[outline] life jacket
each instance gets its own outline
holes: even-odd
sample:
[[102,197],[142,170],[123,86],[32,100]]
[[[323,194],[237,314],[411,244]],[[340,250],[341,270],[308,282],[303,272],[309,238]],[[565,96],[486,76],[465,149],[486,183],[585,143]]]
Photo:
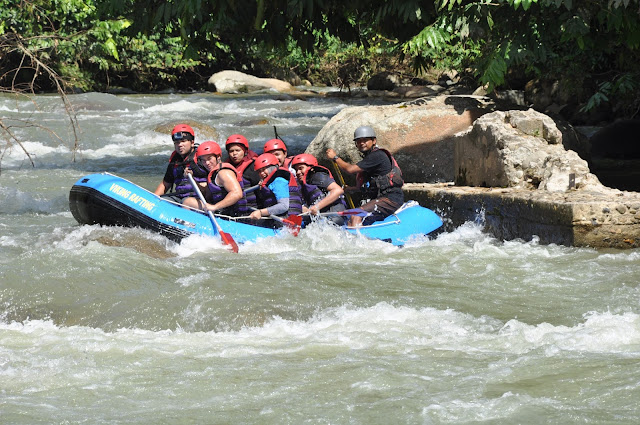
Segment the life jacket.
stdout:
[[266,178],[261,183],[257,193],[259,208],[265,208],[277,204],[275,193],[267,186],[279,177],[283,178],[289,182],[289,208],[288,213],[282,214],[282,216],[297,215],[302,213],[302,202],[299,187],[293,174],[286,168],[277,168]]
[[[237,172],[240,177],[241,184],[244,188],[248,188],[252,186],[252,182],[247,178],[244,175],[245,170],[249,167],[253,167],[254,163],[254,159],[249,159],[245,156],[242,163],[240,163],[236,169]],[[256,191],[252,191],[245,194],[243,190],[245,200],[247,207],[257,208],[258,204],[257,205]]]
[[376,147],[374,150],[381,150],[387,155],[391,163],[391,169],[388,173],[381,175],[373,176],[366,172],[358,172],[356,176],[356,182],[358,187],[369,197],[374,198],[385,194],[389,189],[403,186],[404,182],[401,169],[399,167],[395,159],[388,150]]
[[288,169],[291,170],[293,169],[290,164],[291,164],[292,160],[293,160],[294,156],[288,156],[287,158],[286,156],[284,162],[283,167]]
[[184,172],[187,167],[191,169],[193,173],[193,177],[196,183],[205,183],[207,180],[208,171],[197,164],[194,160],[197,145],[195,145],[193,150],[183,159],[175,150],[172,154],[169,161],[173,165],[174,189],[174,195],[180,198],[191,197],[197,197],[197,195],[189,180],[185,175]]
[[[329,170],[322,166],[318,165],[316,166],[312,166],[308,168],[302,178],[300,186],[300,192],[304,201],[307,206],[311,206],[315,204],[325,197],[328,192],[317,186],[307,183],[307,177],[310,172],[315,173],[325,173],[329,175],[329,177],[334,178]],[[333,203],[322,209],[321,212],[329,211],[331,207],[337,204],[342,204],[346,209],[346,204],[343,195]]]
[[257,153],[250,149],[248,151],[247,149],[245,156],[243,157],[243,161],[249,160],[253,160],[259,156]]
[[[213,204],[220,202],[227,196],[228,192],[223,186],[218,186],[215,182],[218,172],[223,169],[228,169],[234,172],[241,188],[243,188],[242,178],[233,165],[227,163],[223,163],[210,172],[207,178],[207,184],[210,196],[209,202]],[[248,212],[247,202],[245,197],[243,197],[235,204],[221,210],[220,213],[231,216],[245,216]]]

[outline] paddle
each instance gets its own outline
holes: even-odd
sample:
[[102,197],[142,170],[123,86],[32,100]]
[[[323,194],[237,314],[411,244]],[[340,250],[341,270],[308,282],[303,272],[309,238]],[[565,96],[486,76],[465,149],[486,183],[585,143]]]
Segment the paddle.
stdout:
[[[301,228],[302,220],[301,216],[295,215],[291,215],[286,219],[285,219],[272,214],[267,217],[283,224],[291,230],[294,236],[297,236]],[[249,207],[252,211],[257,211],[258,209],[253,207]]]
[[[345,182],[343,177],[339,166],[334,162],[332,162],[332,163],[340,184],[343,189],[345,188]],[[344,193],[348,203],[348,205],[351,209],[355,208],[353,200],[350,194],[345,190]]]
[[243,191],[245,194],[248,193],[252,192],[256,190],[260,187],[260,184],[256,184],[256,185],[248,187],[249,188],[244,188]]
[[[345,211],[326,212],[317,214],[317,216],[323,217],[344,216],[356,216],[365,217],[369,215],[370,213],[360,208],[354,208],[356,209],[343,210]],[[304,213],[300,214],[300,216],[308,216],[312,214],[309,211]]]
[[223,231],[219,224],[217,222],[212,212],[206,209],[206,202],[199,188],[193,178],[191,174],[187,174],[188,177],[191,184],[194,188],[200,200],[203,204],[206,211],[213,225],[218,232],[221,238],[223,245],[229,245],[231,249],[234,253],[238,253],[238,246],[236,242],[231,235]]

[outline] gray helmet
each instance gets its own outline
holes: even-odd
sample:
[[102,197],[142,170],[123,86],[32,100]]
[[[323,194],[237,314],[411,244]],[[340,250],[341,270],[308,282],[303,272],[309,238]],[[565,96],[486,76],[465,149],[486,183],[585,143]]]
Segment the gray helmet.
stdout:
[[369,126],[360,126],[355,130],[354,135],[354,142],[356,139],[363,138],[376,138],[376,136],[375,132],[373,128]]

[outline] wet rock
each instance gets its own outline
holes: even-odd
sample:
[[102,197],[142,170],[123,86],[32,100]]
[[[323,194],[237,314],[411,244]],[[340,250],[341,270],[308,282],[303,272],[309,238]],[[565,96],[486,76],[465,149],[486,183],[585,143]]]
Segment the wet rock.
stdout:
[[162,124],[156,127],[154,130],[159,133],[166,134],[169,141],[170,139],[172,129],[178,124],[186,124],[190,126],[194,129],[196,143],[198,143],[209,140],[219,142],[219,133],[215,128],[203,123],[192,120],[177,120],[169,123]]
[[371,77],[367,82],[367,90],[382,90],[391,91],[402,84],[402,77],[399,73],[385,72],[381,72]]
[[397,87],[392,91],[403,97],[414,98],[429,96],[436,96],[445,92],[446,89],[447,88],[439,85],[430,85],[426,86],[409,86]]

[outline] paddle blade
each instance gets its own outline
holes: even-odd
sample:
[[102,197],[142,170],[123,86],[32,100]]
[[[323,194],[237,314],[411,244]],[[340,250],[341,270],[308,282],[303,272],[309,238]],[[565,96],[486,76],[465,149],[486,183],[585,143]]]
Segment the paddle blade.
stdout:
[[348,216],[357,216],[364,217],[370,214],[366,211],[360,208],[354,208],[356,209],[352,209],[336,212],[339,214],[337,215]]
[[223,244],[225,245],[229,245],[230,249],[235,253],[238,253],[238,246],[236,242],[231,235],[225,232],[221,231],[219,232]]
[[288,226],[291,230],[294,236],[297,236],[301,228],[302,221],[302,217],[301,217],[297,215],[290,215],[287,219],[283,219],[283,223]]

